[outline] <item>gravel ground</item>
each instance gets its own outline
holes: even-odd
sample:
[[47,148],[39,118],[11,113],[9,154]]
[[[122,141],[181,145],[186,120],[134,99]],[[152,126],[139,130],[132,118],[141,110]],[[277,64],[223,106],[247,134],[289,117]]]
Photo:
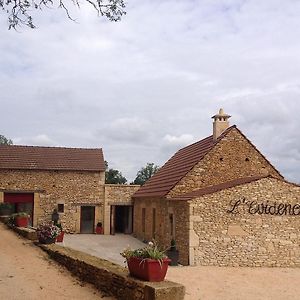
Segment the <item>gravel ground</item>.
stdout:
[[95,300],[100,299],[104,300],[115,299],[111,297],[106,297],[92,286],[81,282],[75,278],[71,276],[69,272],[48,258],[47,254],[30,242],[20,237],[13,232],[9,230],[2,224],[0,226],[0,299],[13,300],[42,300],[81,299],[87,300],[91,299]]
[[175,267],[169,268],[166,279],[180,283],[186,286],[186,295],[185,300],[265,300],[300,300],[300,268],[268,268],[216,267]]

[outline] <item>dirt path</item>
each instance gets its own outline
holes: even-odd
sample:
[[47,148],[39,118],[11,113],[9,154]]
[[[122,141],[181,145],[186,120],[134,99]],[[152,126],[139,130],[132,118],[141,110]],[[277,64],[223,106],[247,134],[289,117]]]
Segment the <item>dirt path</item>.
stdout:
[[167,279],[173,281],[181,283],[186,286],[186,293],[185,300],[263,300],[300,300],[300,268],[245,268],[239,267],[235,268],[229,267],[190,267],[177,267],[169,268],[167,275]]
[[99,299],[106,300],[114,298],[104,296],[90,285],[82,283],[70,275],[70,273],[54,262],[48,259],[47,255],[43,251],[26,240],[18,236],[13,232],[9,230],[2,224],[0,224],[0,299],[13,300],[36,300],[41,299],[45,300],[82,299],[86,300],[91,299],[95,300]]

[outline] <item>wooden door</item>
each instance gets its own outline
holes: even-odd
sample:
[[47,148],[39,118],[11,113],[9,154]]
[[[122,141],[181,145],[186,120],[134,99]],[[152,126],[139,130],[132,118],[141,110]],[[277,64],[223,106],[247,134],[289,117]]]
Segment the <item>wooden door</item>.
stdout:
[[94,223],[95,219],[95,207],[93,206],[81,206],[81,222],[80,233],[94,233],[94,229],[95,225]]

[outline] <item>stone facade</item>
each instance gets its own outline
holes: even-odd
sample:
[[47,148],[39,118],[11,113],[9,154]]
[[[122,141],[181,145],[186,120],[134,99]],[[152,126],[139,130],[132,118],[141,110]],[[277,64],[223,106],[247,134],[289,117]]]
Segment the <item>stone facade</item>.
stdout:
[[104,233],[106,234],[110,234],[111,222],[111,209],[112,205],[131,206],[133,205],[132,196],[134,192],[138,190],[140,186],[138,185],[131,185],[105,184],[105,193],[104,216]]
[[187,175],[180,180],[172,190],[168,193],[167,197],[170,198],[209,186],[215,185],[239,178],[253,176],[270,174],[275,177],[282,178],[282,177],[278,172],[242,134],[235,127],[209,152],[207,154]]
[[[178,248],[180,255],[180,262],[186,266],[188,263],[188,252],[189,242],[188,238],[189,232],[189,208],[185,201],[169,201],[163,198],[148,198],[143,201],[139,199],[135,201],[134,210],[134,235],[141,240],[149,241],[155,239],[162,249],[168,249],[172,239],[175,239],[177,248]],[[173,221],[169,220],[172,216]],[[144,214],[142,213],[144,208]]]
[[[171,239],[174,238],[180,253],[180,263],[194,265],[243,266],[300,266],[300,237],[299,233],[300,217],[300,187],[284,181],[282,176],[236,127],[232,127],[215,145],[164,197],[151,197],[143,196],[135,198],[134,225],[134,232],[138,238],[148,240],[154,238],[164,247],[168,247]],[[289,204],[294,205],[298,215],[292,215],[249,214],[245,209],[248,204],[244,203],[240,205],[245,210],[238,214],[227,212],[230,202],[245,198],[248,203],[252,201],[272,203],[282,203],[280,209]],[[206,188],[242,179],[256,177],[256,181],[231,188],[224,188],[217,192],[196,198],[184,199],[185,195],[202,190]],[[156,231],[153,235],[153,207],[158,212],[156,218]]]
[[[190,208],[190,250],[190,264],[203,265],[234,266],[246,266],[255,267],[259,266],[278,267],[300,267],[300,187],[274,178],[266,178],[254,182],[220,191],[194,199],[187,204]],[[232,213],[228,211],[233,209],[234,205],[239,199],[243,202],[236,206]],[[265,210],[257,204],[269,205]],[[249,205],[252,201],[256,201],[251,208]],[[277,206],[272,208],[275,201]],[[255,213],[258,207],[260,211]]]
[[50,221],[53,209],[57,208],[57,204],[64,204],[64,212],[59,215],[64,229],[68,232],[80,232],[80,209],[81,205],[88,205],[95,206],[95,222],[103,221],[104,185],[104,172],[72,171],[53,171],[19,170],[1,170],[0,175],[0,198],[3,202],[3,192],[34,192],[34,226],[43,222]]
[[112,204],[127,205],[132,205],[131,195],[137,190],[139,186],[133,185],[105,185],[105,173],[92,171],[48,171],[26,170],[1,170],[0,175],[0,202],[4,202],[4,192],[29,192],[34,193],[33,226],[35,227],[39,224],[50,221],[54,209],[57,209],[59,203],[64,205],[64,212],[59,214],[62,225],[66,232],[75,233],[79,233],[81,225],[81,206],[95,206],[95,218],[94,222],[95,226],[99,221],[104,225],[104,234],[110,234],[110,212]]

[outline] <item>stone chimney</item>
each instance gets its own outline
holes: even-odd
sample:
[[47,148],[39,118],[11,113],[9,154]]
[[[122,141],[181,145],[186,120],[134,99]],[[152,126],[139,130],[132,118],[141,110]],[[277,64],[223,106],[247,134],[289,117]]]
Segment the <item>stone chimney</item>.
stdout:
[[224,113],[223,109],[222,108],[218,111],[220,112],[212,117],[214,119],[213,126],[213,140],[215,141],[229,126],[229,122],[228,120],[231,116]]

